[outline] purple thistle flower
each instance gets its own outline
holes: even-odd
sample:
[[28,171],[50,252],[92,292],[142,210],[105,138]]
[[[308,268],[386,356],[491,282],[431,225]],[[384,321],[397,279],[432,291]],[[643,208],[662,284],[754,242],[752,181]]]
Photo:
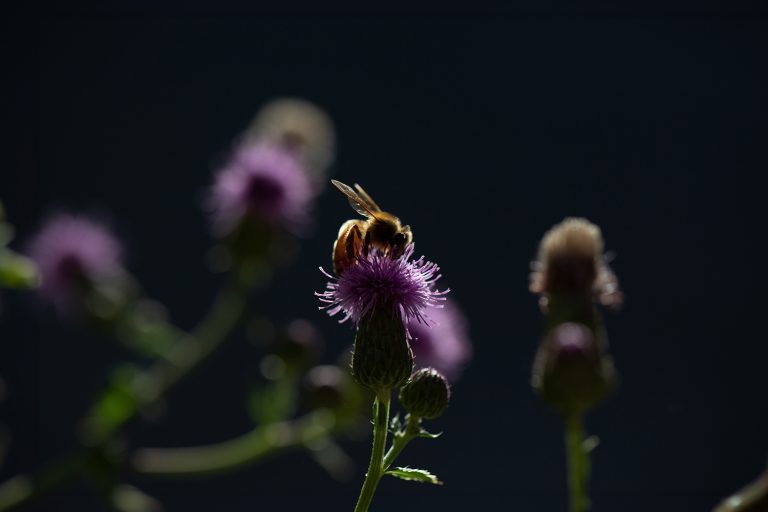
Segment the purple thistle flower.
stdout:
[[423,256],[416,260],[410,261],[414,251],[414,244],[410,244],[399,258],[382,255],[379,251],[373,251],[366,256],[359,257],[340,277],[332,276],[321,267],[321,271],[331,280],[326,286],[326,291],[316,294],[325,305],[321,307],[332,317],[340,313],[345,315],[341,322],[351,319],[357,323],[363,317],[378,307],[390,307],[398,314],[406,327],[411,323],[431,324],[430,318],[425,312],[427,308],[439,308],[449,290],[439,291],[434,289],[436,281],[441,277],[438,273],[439,267],[434,263],[426,261]]
[[552,349],[558,362],[567,362],[574,361],[579,362],[586,359],[596,359],[599,355],[593,333],[585,326],[577,323],[567,322],[560,325],[552,331],[553,343]]
[[216,226],[224,234],[232,231],[244,217],[251,217],[269,224],[295,231],[305,225],[309,219],[308,213],[314,193],[307,174],[293,154],[277,146],[264,143],[241,145],[236,151],[230,162],[218,173],[212,188],[211,205]]
[[38,266],[41,277],[40,294],[59,308],[65,309],[84,284],[114,277],[122,272],[120,244],[106,227],[85,217],[66,214],[59,214],[49,219],[29,244],[29,254]]
[[449,299],[444,303],[444,307],[431,312],[430,317],[434,324],[430,326],[411,321],[408,327],[413,337],[411,345],[414,355],[414,361],[417,368],[433,367],[446,376],[449,380],[454,381],[458,376],[462,368],[472,355],[472,344],[468,334],[468,322],[454,301]]

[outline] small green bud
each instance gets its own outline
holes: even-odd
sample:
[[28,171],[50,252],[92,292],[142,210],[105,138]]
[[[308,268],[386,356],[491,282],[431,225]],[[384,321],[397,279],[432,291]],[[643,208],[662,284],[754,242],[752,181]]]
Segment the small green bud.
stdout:
[[407,381],[413,369],[413,354],[407,339],[406,330],[402,320],[397,312],[383,306],[379,307],[362,317],[358,323],[351,368],[353,377],[361,384],[377,393],[387,391],[393,388],[399,387]]
[[432,368],[425,368],[417,371],[413,374],[407,384],[401,389],[399,397],[402,405],[411,415],[421,418],[434,419],[443,414],[448,405],[450,397],[450,389],[447,380],[436,370]]
[[532,385],[542,399],[559,412],[566,415],[577,413],[582,414],[591,409],[603,400],[615,388],[615,373],[611,359],[601,350],[592,330],[582,324],[571,322],[565,322],[551,330],[540,346],[534,363]]

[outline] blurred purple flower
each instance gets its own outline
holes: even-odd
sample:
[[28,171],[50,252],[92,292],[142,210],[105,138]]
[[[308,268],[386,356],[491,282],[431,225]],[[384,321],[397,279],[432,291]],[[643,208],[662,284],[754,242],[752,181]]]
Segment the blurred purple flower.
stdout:
[[345,315],[341,322],[351,319],[356,322],[376,307],[390,307],[397,311],[405,326],[415,323],[428,324],[430,321],[425,309],[438,307],[450,290],[438,291],[434,289],[436,281],[441,277],[438,273],[439,267],[434,263],[425,261],[424,257],[410,261],[415,248],[411,243],[399,258],[382,255],[379,251],[373,251],[366,256],[361,256],[339,277],[332,276],[321,267],[321,271],[332,281],[327,283],[325,292],[316,294],[325,305],[321,307],[331,316],[341,313]]
[[442,373],[450,380],[455,380],[459,375],[463,367],[472,355],[472,345],[468,333],[468,322],[454,301],[447,299],[442,308],[430,312],[430,318],[434,325],[428,326],[418,322],[410,322],[409,329],[413,338],[411,345],[414,355],[415,364],[417,368],[433,367]]
[[85,283],[108,279],[121,273],[121,247],[118,241],[105,226],[87,218],[68,214],[58,214],[47,221],[29,244],[29,254],[39,268],[41,279],[40,294],[59,308],[65,308]]
[[242,219],[249,216],[271,225],[276,225],[295,232],[309,222],[309,210],[314,193],[307,174],[293,154],[277,146],[264,143],[252,143],[238,148],[231,160],[217,175],[212,189],[211,204],[216,227],[224,234],[233,230]]
[[594,336],[591,330],[584,325],[573,322],[567,322],[559,325],[551,331],[552,341],[551,349],[556,363],[563,364],[574,362],[578,364],[586,360],[597,360],[599,356],[598,350]]

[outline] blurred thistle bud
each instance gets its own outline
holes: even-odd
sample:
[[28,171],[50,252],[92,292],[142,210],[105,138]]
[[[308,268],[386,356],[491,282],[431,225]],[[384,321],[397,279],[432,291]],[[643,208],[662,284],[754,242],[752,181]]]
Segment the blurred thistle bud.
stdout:
[[554,294],[588,295],[595,297],[602,305],[615,306],[621,304],[622,298],[617,279],[606,263],[603,251],[603,240],[599,227],[583,218],[568,218],[549,230],[544,236],[540,244],[537,260],[533,264],[530,288],[532,292],[542,295],[542,305],[546,308],[548,299]]
[[307,373],[303,381],[305,402],[311,409],[324,408],[335,410],[342,406],[344,402],[345,387],[348,374],[336,365],[321,365],[312,368]]
[[432,419],[441,416],[447,408],[450,398],[450,387],[445,377],[433,368],[423,368],[415,372],[400,391],[399,399],[406,411],[414,417]]
[[414,354],[414,361],[417,368],[433,367],[454,382],[459,378],[461,371],[472,355],[472,344],[468,334],[468,323],[457,304],[450,299],[446,299],[442,308],[434,308],[429,312],[431,326],[413,319],[409,323],[408,328],[412,338],[411,346]]
[[331,317],[341,312],[345,315],[341,322],[351,319],[357,323],[357,332],[352,361],[352,374],[359,382],[378,393],[401,385],[407,381],[413,369],[413,355],[408,342],[409,333],[406,327],[412,320],[427,323],[426,308],[439,306],[447,291],[438,291],[434,289],[440,267],[423,259],[411,260],[414,249],[412,243],[397,259],[374,250],[358,257],[355,261],[341,276],[335,277],[323,271],[330,280],[327,284],[325,292],[316,294]]
[[281,358],[288,368],[299,371],[312,363],[318,356],[322,349],[322,340],[320,334],[313,324],[303,319],[296,319],[289,323],[286,328],[278,332],[271,351],[275,355]]
[[557,411],[564,415],[583,414],[601,402],[615,388],[615,373],[612,361],[601,349],[592,330],[579,323],[565,322],[550,330],[538,349],[533,368],[532,385],[541,398]]
[[318,188],[325,185],[328,167],[332,164],[335,153],[335,135],[332,120],[323,110],[311,103],[304,100],[293,98],[283,98],[272,101],[264,106],[255,117],[245,136],[245,142],[266,141],[279,146],[295,155],[309,174],[313,187]]
[[307,373],[303,382],[303,389],[302,398],[305,405],[311,409],[327,408],[335,414],[337,422],[348,424],[356,424],[367,421],[371,403],[374,397],[374,393],[354,380],[349,370],[351,366],[352,356],[351,350],[342,352],[335,364],[329,365],[321,365],[311,368]]
[[768,511],[768,471],[766,471],[756,480],[732,496],[728,498],[718,505],[714,512],[763,512]]
[[372,392],[354,381],[349,372],[349,357],[343,366],[337,365],[321,365],[311,368],[307,373],[302,383],[301,395],[303,404],[311,410],[327,409],[333,413],[337,425],[344,426],[357,426],[364,425],[367,421],[373,396]]
[[29,243],[29,255],[38,267],[41,277],[41,284],[38,291],[42,298],[50,302],[61,312],[71,312],[81,310],[99,317],[111,313],[125,301],[124,292],[128,285],[121,261],[122,250],[120,244],[107,227],[88,218],[66,214],[59,214],[49,219]]

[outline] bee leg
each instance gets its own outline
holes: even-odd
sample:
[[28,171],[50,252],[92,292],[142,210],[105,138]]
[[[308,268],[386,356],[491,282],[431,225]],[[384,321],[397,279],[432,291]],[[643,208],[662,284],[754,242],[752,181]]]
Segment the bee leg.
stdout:
[[358,224],[354,224],[351,228],[346,240],[346,256],[351,261],[361,253],[365,248],[364,244],[362,241],[362,235]]

